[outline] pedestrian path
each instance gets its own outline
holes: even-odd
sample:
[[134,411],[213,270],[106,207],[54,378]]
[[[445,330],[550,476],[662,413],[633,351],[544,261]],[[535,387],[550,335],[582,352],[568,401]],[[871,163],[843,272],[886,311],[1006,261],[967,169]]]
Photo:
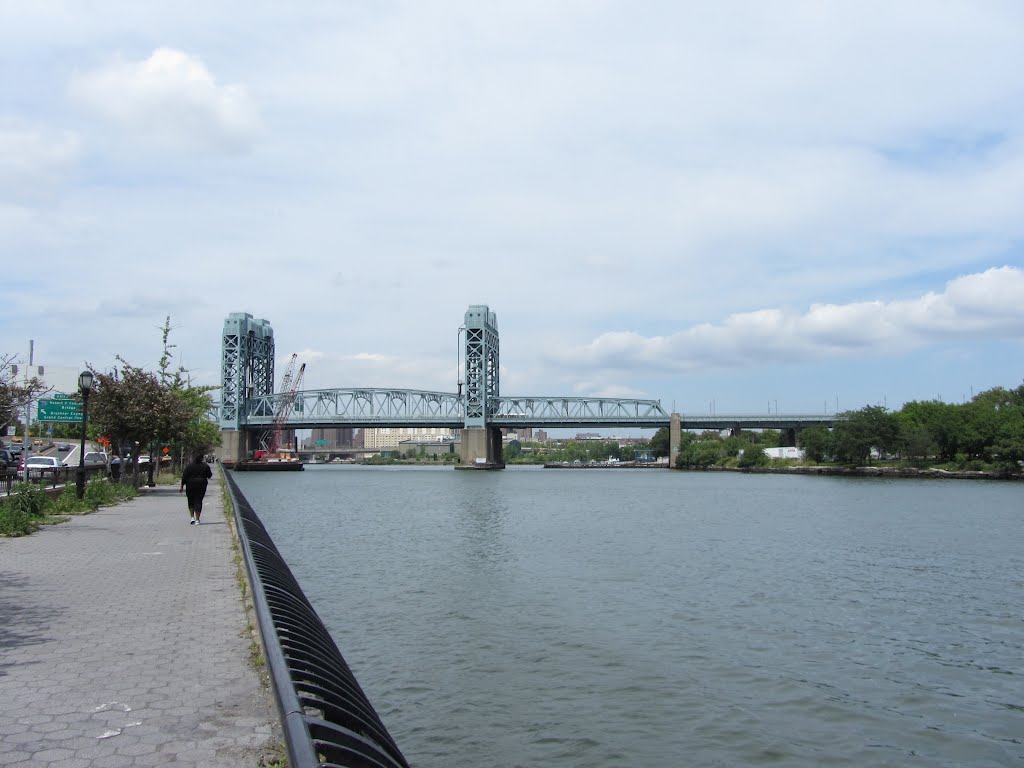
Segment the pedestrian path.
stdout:
[[221,499],[219,476],[215,475],[206,497],[201,525],[190,525],[185,500],[175,485],[144,489],[138,498],[17,539],[0,539],[0,766],[75,768],[172,765],[253,768],[272,753],[279,739],[276,712],[250,661],[251,644],[236,571],[232,539]]

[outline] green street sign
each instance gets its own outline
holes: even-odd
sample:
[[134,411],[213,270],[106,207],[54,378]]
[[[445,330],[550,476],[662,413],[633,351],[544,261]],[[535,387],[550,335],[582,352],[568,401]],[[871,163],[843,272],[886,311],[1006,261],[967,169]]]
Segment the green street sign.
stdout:
[[41,422],[81,422],[83,418],[81,403],[76,400],[70,399],[66,394],[48,399],[39,399],[37,406],[37,420]]
[[323,446],[328,445],[328,441],[323,439],[319,440],[315,440],[315,444],[319,446]]

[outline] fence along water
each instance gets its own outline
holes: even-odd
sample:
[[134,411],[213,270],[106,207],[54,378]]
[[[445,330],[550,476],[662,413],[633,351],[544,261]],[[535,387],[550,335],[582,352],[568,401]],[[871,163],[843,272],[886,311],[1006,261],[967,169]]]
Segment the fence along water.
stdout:
[[326,765],[341,766],[372,766],[408,768],[408,764],[359,685],[323,623],[309,602],[263,525],[229,473],[225,473],[233,502],[235,520],[252,589],[255,611],[266,654],[276,702],[281,718],[290,767],[297,768]]

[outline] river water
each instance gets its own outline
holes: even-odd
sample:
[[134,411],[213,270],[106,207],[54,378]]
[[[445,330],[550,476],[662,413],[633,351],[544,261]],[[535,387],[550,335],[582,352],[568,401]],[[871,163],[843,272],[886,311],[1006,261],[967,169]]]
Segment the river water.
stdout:
[[502,472],[458,472],[448,468],[309,466],[304,473],[235,475],[407,759],[417,768],[676,766],[1024,766],[1024,485],[999,482],[859,479],[632,470],[510,468]]

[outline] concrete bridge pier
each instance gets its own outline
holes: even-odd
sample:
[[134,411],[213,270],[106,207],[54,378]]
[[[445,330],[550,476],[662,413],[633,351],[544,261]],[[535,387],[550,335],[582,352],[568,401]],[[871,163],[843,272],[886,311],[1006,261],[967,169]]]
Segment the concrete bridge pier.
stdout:
[[233,462],[249,458],[248,432],[244,430],[221,429],[221,445],[215,450],[215,454],[221,462]]
[[795,447],[799,445],[799,430],[796,428],[782,428],[780,431],[780,444],[785,447]]
[[670,468],[675,468],[677,459],[681,446],[681,414],[674,412],[670,415],[670,445],[669,464]]
[[462,429],[460,452],[461,464],[456,465],[456,469],[501,469],[505,467],[502,451],[502,438],[500,429],[496,427],[474,427]]

